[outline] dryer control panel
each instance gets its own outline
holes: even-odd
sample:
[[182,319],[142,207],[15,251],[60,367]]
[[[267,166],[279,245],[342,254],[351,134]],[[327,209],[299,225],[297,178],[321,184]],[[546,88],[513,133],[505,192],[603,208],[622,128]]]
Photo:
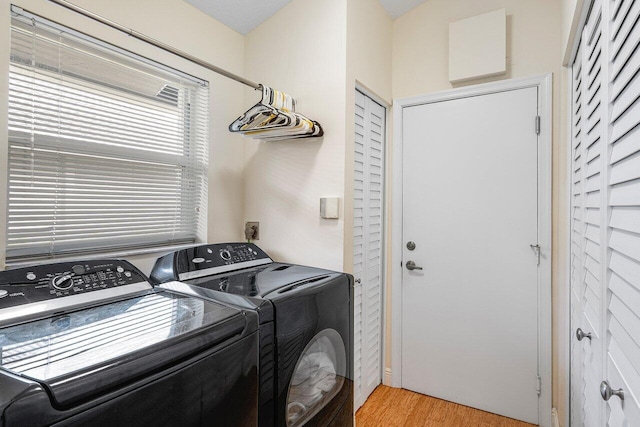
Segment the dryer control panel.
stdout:
[[[70,262],[40,265],[9,270],[0,272],[0,319],[2,321],[4,310],[29,305],[34,309],[39,307],[44,308],[47,304],[33,305],[54,300],[58,301],[55,306],[62,309],[67,305],[77,305],[80,296],[92,293],[90,297],[80,298],[88,302],[102,299],[115,294],[122,295],[122,291],[96,293],[96,291],[126,287],[130,290],[127,285],[135,285],[136,291],[145,286],[151,289],[146,277],[136,268],[128,262],[119,260],[95,260],[91,261]],[[28,307],[22,311],[31,311]]]
[[218,266],[238,264],[263,259],[271,259],[263,251],[254,244],[246,243],[229,243],[225,244],[213,244],[196,247],[184,250],[180,260],[185,262],[179,272],[199,270],[203,267],[208,268]]
[[192,272],[198,272],[203,270],[207,270],[207,275],[216,274],[249,267],[271,263],[272,261],[269,256],[254,244],[248,243],[225,243],[221,244],[211,244],[194,247],[179,252],[177,265],[181,280],[185,280],[182,274]]
[[223,243],[202,245],[180,250],[158,259],[151,273],[151,281],[156,284],[174,280],[182,280],[219,274],[272,263],[271,258],[254,243]]

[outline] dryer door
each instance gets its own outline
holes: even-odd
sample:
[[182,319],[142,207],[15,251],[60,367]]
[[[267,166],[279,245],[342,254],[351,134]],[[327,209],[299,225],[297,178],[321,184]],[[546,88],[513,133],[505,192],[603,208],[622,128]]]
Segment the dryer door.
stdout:
[[308,343],[297,362],[289,387],[287,395],[287,405],[286,424],[290,427],[303,425],[331,401],[341,389],[347,373],[347,363],[345,345],[339,333],[333,329],[325,329],[320,332]]

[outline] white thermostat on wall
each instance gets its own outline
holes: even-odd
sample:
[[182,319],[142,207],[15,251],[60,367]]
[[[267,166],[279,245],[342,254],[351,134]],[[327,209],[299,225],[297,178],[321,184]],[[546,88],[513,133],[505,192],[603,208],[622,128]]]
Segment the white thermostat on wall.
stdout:
[[330,198],[320,198],[320,214],[321,218],[326,219],[339,219],[339,198],[335,197]]

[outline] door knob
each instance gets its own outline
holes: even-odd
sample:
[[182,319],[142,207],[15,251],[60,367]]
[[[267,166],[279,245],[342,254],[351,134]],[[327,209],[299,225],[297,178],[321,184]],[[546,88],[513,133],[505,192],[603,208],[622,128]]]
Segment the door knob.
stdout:
[[606,401],[608,401],[612,396],[616,396],[620,398],[620,400],[624,401],[624,393],[623,389],[618,389],[616,390],[612,389],[608,382],[606,380],[601,383],[600,387],[600,391],[602,398]]
[[592,338],[591,333],[586,333],[580,328],[579,327],[576,331],[576,337],[578,341],[582,341],[583,338],[587,338],[591,341]]
[[407,261],[406,266],[407,269],[410,270],[423,270],[423,268],[416,265],[414,261]]

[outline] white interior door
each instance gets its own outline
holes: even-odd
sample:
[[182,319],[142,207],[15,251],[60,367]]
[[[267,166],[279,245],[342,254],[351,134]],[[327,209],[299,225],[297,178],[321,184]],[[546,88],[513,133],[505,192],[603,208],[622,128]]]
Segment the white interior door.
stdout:
[[355,140],[354,183],[354,264],[355,292],[354,325],[354,400],[356,410],[362,405],[377,386],[381,383],[382,361],[381,351],[382,311],[382,263],[383,219],[384,147],[386,109],[382,106],[360,92],[356,91]]
[[[538,423],[538,271],[536,250],[530,246],[538,243],[538,191],[537,136],[534,125],[538,110],[538,88],[526,88],[403,108],[403,239],[402,322],[402,387],[432,396],[533,423]],[[423,270],[408,270],[410,260]],[[415,242],[415,250],[407,249],[408,242]]]

